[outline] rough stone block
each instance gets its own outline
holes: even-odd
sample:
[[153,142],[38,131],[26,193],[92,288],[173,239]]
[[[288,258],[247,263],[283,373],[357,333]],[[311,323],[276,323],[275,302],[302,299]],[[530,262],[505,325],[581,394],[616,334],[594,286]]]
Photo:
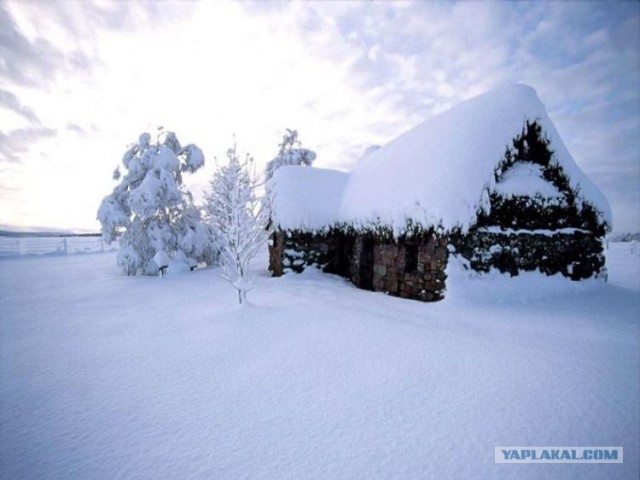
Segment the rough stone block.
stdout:
[[381,276],[385,276],[387,272],[387,269],[385,265],[377,264],[375,264],[373,268],[374,274],[377,275]]

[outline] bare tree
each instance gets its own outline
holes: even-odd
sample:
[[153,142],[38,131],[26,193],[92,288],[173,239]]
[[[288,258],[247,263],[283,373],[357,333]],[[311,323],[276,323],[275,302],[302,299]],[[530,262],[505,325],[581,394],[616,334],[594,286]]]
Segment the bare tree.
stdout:
[[265,243],[269,233],[267,229],[268,215],[257,192],[259,185],[252,159],[248,154],[242,161],[238,155],[235,143],[226,153],[228,164],[218,167],[211,182],[205,205],[211,224],[215,232],[220,252],[220,263],[223,270],[223,276],[238,291],[238,300],[240,304],[245,302],[247,294],[251,289],[253,279],[249,273],[250,262]]

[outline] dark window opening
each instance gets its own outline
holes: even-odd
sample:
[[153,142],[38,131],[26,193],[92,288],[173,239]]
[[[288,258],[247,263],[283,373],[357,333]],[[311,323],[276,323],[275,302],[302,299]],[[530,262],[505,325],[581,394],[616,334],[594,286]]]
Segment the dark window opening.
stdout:
[[370,239],[363,239],[362,250],[360,256],[360,288],[369,290],[373,290],[373,277],[374,255],[373,253],[374,249],[374,242]]
[[406,245],[405,248],[405,270],[404,268],[405,273],[412,273],[416,271],[418,267],[418,245]]

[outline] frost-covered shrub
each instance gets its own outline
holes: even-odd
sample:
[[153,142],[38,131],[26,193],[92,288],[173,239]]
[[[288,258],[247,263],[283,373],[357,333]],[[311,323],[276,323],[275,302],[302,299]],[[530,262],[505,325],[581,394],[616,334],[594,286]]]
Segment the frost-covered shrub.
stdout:
[[117,261],[123,272],[129,275],[157,273],[158,267],[153,259],[156,252],[163,251],[172,256],[179,252],[197,262],[213,263],[217,255],[207,226],[203,224],[199,210],[193,204],[191,197],[182,185],[182,173],[194,173],[204,165],[204,156],[200,148],[192,144],[182,146],[173,132],[161,130],[153,143],[149,133],[140,134],[138,142],[130,146],[123,156],[122,165],[126,171],[123,176],[118,167],[114,173],[114,179],[120,181],[111,194],[104,198],[98,210],[98,219],[101,223],[103,239],[109,244],[119,237],[120,245]]

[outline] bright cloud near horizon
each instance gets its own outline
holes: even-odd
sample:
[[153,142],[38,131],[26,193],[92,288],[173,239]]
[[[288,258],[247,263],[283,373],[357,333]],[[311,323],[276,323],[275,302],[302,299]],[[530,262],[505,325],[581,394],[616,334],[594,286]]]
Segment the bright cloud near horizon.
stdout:
[[216,161],[236,138],[240,150],[252,154],[260,166],[274,157],[285,128],[297,128],[304,146],[318,152],[317,166],[349,170],[369,145],[386,143],[405,131],[461,101],[505,83],[520,82],[534,86],[577,163],[611,201],[614,217],[614,231],[640,231],[640,2],[422,2],[418,1],[316,2],[198,2],[41,1],[11,0],[0,3],[0,225],[20,228],[39,227],[98,231],[96,212],[100,201],[115,187],[111,175],[127,147],[143,132],[162,126],[175,132],[182,143],[195,143],[204,150],[208,166],[188,182],[195,192],[203,191],[211,177]]

